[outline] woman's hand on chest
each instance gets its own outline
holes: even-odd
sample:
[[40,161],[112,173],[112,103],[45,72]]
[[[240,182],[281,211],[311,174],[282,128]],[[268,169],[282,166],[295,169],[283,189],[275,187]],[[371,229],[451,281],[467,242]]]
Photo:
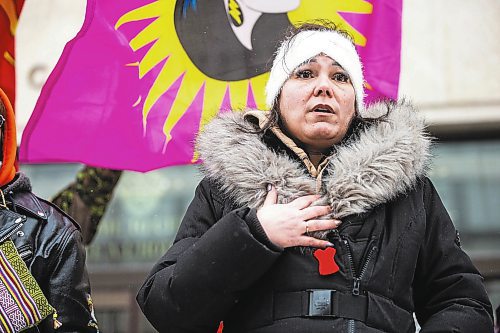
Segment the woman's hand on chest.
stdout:
[[310,232],[334,229],[340,224],[340,220],[330,219],[318,219],[332,212],[330,206],[313,206],[311,205],[321,197],[317,195],[311,195],[300,197],[287,204],[277,204],[277,192],[275,187],[271,187],[263,205],[257,212],[257,216],[268,238],[275,244],[284,248],[295,246],[306,246],[323,248],[333,245],[327,241],[308,236]]

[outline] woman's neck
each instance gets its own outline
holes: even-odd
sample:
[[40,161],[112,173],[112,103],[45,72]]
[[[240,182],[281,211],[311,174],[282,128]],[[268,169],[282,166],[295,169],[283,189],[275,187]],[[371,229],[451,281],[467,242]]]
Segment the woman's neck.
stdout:
[[305,150],[312,164],[317,168],[322,161],[323,159],[326,155],[322,152],[317,151]]
[[[311,147],[301,142],[292,136],[287,130],[285,126],[281,125],[276,127],[287,137],[290,140],[294,142],[296,146],[304,151],[315,168],[319,168],[318,167],[325,157],[329,156],[331,152],[331,148],[326,149],[322,151],[320,148]],[[283,143],[284,142],[282,138]]]

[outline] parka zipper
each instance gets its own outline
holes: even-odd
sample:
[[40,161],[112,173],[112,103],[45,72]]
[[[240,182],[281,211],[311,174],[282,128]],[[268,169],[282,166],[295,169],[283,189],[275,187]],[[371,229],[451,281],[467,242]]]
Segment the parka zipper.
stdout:
[[[364,275],[365,274],[374,251],[377,249],[377,246],[372,246],[370,249],[359,274],[360,275],[356,274],[356,271],[352,254],[350,246],[348,241],[345,237],[341,237],[342,240],[346,246],[348,259],[349,259],[350,266],[353,274],[353,284],[352,293],[355,297],[360,295],[360,287],[361,281]],[[348,322],[348,333],[355,333],[355,321],[351,319]]]
[[377,246],[372,246],[364,262],[359,275],[356,272],[353,258],[350,246],[346,238],[341,238],[346,246],[348,258],[353,275],[353,283],[352,294],[356,296],[360,295],[360,284],[362,279],[365,274],[374,251],[377,249]]
[[353,320],[349,320],[348,325],[348,333],[354,333],[355,331],[355,321]]
[[11,230],[7,231],[7,233],[1,238],[0,239],[0,244],[9,238],[23,226],[24,222],[22,218],[20,216],[15,222],[11,228]]

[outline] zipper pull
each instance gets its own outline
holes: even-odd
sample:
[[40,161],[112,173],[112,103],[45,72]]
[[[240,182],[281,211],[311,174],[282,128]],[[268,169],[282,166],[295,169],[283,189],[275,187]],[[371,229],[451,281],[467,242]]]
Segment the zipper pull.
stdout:
[[54,330],[55,330],[59,329],[62,325],[62,323],[57,319],[58,317],[57,311],[55,310],[54,309],[53,318],[53,326]]
[[359,296],[360,294],[360,279],[358,278],[354,278],[353,285],[352,294],[355,296]]

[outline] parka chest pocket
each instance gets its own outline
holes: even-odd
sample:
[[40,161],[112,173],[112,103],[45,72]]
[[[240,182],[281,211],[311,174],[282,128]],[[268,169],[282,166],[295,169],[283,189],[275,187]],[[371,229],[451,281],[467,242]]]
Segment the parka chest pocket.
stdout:
[[392,268],[392,276],[390,280],[390,288],[396,293],[402,292],[405,289],[412,284],[414,272],[416,271],[417,262],[419,255],[420,247],[422,246],[425,235],[425,210],[423,209],[417,211],[409,218],[399,220],[401,226],[397,233],[398,235],[394,248],[394,252]]

